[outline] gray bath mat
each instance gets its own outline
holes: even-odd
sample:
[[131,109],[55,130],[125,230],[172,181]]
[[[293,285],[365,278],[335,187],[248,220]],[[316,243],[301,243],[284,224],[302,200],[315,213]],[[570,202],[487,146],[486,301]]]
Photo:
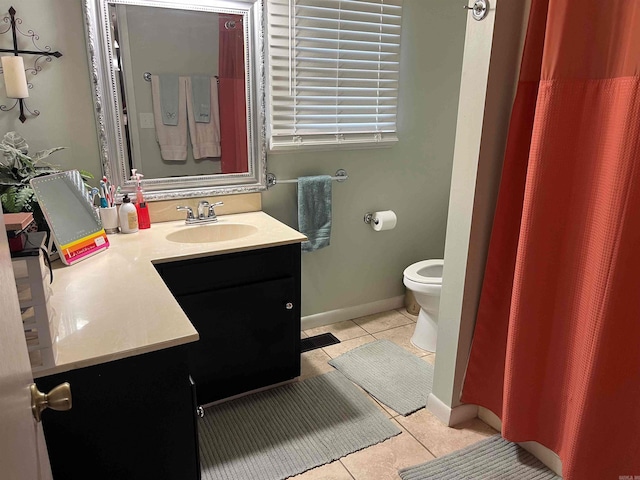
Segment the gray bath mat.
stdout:
[[390,341],[386,340],[379,340],[356,348],[334,359],[330,360],[329,364],[333,366],[380,401],[402,415],[407,415],[426,406],[427,398],[431,391],[433,379],[433,366]]
[[551,480],[562,480],[557,476],[536,458],[528,452],[517,445],[504,439],[500,435],[496,435],[461,450],[423,464],[399,470],[399,474],[402,480]]
[[207,408],[205,417],[199,421],[202,480],[272,480],[283,479],[329,462],[387,439],[400,433],[400,429],[384,416],[371,400],[338,371],[248,396]]

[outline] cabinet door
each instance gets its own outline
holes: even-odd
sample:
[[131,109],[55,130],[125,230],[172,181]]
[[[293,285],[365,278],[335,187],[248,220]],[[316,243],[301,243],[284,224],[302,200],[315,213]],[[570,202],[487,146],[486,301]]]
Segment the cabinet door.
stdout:
[[197,385],[198,404],[203,404],[294,378],[300,374],[300,351],[299,338],[300,324],[294,278],[279,279],[176,297],[179,303],[200,334],[200,341],[188,345],[188,359],[190,372]]
[[45,410],[42,419],[54,480],[134,480],[143,479],[166,480],[195,480],[200,478],[195,412],[184,347],[180,346],[36,379],[40,391],[48,391],[54,386],[64,381],[69,381],[73,394],[73,408],[67,412]]

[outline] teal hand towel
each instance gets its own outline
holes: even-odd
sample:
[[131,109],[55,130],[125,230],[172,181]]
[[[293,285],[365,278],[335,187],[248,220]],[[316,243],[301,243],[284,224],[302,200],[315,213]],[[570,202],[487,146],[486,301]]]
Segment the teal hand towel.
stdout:
[[191,76],[192,92],[192,102],[195,122],[200,123],[210,123],[211,99],[211,77],[207,76]]
[[308,240],[302,243],[302,252],[311,252],[329,246],[330,240],[332,217],[332,184],[331,177],[327,175],[320,176],[298,177],[298,222],[300,231],[307,236]]
[[160,102],[163,124],[169,126],[178,126],[179,94],[179,79],[178,75],[170,74],[165,74],[163,75],[159,75],[159,86]]

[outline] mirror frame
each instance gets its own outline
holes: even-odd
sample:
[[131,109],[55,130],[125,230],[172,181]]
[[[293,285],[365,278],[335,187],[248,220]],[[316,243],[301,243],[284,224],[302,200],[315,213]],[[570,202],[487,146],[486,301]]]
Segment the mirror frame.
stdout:
[[125,155],[119,99],[111,46],[110,18],[108,6],[118,4],[167,8],[242,15],[244,19],[248,154],[249,162],[249,173],[218,174],[149,179],[145,178],[142,182],[145,190],[145,199],[151,201],[266,191],[266,130],[264,26],[264,0],[83,0],[86,38],[102,171],[113,183],[122,187],[122,194],[135,192],[135,181],[130,180],[129,165]]

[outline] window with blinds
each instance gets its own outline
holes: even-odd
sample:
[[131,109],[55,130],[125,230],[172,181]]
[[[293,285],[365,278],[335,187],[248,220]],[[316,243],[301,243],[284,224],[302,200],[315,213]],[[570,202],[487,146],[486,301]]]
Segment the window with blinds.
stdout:
[[397,141],[396,128],[402,10],[402,0],[268,0],[268,23],[270,115],[270,146],[272,150],[292,149],[307,145],[315,146],[328,145],[386,144]]

